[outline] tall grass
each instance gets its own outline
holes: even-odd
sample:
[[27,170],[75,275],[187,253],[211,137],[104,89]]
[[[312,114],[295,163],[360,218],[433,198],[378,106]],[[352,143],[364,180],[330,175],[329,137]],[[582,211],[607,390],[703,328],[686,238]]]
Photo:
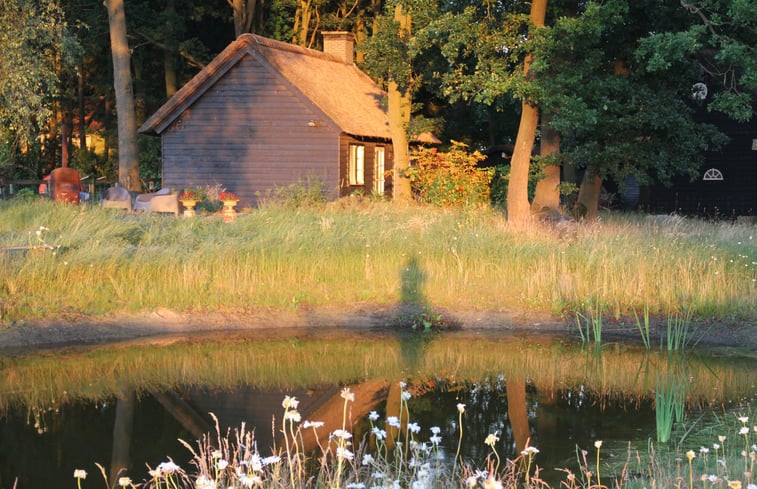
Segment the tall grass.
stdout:
[[400,207],[385,203],[339,204],[303,209],[268,207],[241,214],[235,223],[224,223],[218,215],[184,219],[150,215],[125,215],[95,207],[62,205],[50,202],[4,202],[0,204],[0,248],[41,242],[57,247],[53,250],[0,252],[0,319],[6,323],[30,319],[146,311],[161,306],[180,311],[210,311],[246,312],[261,308],[288,309],[325,305],[346,309],[368,304],[389,305],[401,302],[405,269],[415,267],[418,293],[434,307],[487,310],[511,309],[573,315],[597,304],[616,318],[646,306],[654,316],[686,306],[694,318],[720,318],[757,321],[757,240],[752,226],[690,220],[669,227],[635,216],[607,215],[600,223],[559,230],[537,225],[514,229],[497,212],[486,210],[449,210],[419,207]]

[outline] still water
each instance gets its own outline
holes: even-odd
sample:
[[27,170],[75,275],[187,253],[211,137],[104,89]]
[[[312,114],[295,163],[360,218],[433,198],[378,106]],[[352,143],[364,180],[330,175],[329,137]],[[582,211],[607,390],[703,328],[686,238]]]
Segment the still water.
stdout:
[[557,468],[576,468],[576,449],[587,449],[600,439],[609,460],[625,458],[629,448],[643,452],[656,438],[654,391],[669,378],[686,385],[686,424],[675,427],[672,442],[703,443],[716,436],[717,420],[748,410],[757,396],[757,359],[753,356],[726,355],[700,351],[674,355],[608,343],[600,351],[551,337],[526,337],[480,332],[450,333],[438,336],[404,337],[382,332],[363,332],[359,335],[323,330],[315,331],[261,332],[228,336],[164,338],[159,342],[38,353],[33,355],[0,358],[0,488],[74,487],[73,470],[85,469],[96,478],[96,462],[108,467],[114,459],[129,467],[127,474],[136,482],[148,478],[146,464],[153,467],[169,459],[186,468],[191,455],[178,439],[192,443],[213,429],[213,413],[224,431],[243,423],[254,428],[259,451],[266,456],[277,443],[284,395],[297,397],[302,420],[324,421],[323,436],[341,426],[344,405],[339,390],[348,385],[357,398],[348,411],[356,441],[371,431],[367,415],[375,410],[382,426],[386,417],[398,411],[401,381],[407,383],[409,416],[422,427],[417,439],[428,440],[432,425],[441,428],[441,452],[447,461],[454,457],[460,434],[457,404],[465,404],[461,450],[464,461],[480,466],[491,451],[483,442],[490,433],[498,433],[500,456],[514,458],[526,441],[540,450],[536,460],[548,481],[562,478]]

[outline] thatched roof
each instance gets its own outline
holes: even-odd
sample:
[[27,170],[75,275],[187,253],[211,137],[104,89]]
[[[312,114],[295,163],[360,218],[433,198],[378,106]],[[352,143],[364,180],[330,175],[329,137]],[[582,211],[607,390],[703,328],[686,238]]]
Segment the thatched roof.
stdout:
[[262,58],[331,119],[344,132],[354,136],[390,138],[388,118],[384,106],[385,93],[364,73],[353,64],[347,64],[325,53],[277,41],[251,34],[244,34],[234,41],[172,97],[140,127],[139,132],[161,134],[177,117],[247,54]]

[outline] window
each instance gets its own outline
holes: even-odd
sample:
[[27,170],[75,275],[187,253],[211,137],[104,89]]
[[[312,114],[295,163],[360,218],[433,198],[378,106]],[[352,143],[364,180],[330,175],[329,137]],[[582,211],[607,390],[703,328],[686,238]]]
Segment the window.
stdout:
[[365,147],[362,145],[351,144],[349,147],[349,185],[364,185],[364,159]]
[[383,147],[377,146],[374,151],[374,192],[378,195],[383,195],[385,183],[384,181],[385,163],[385,148]]
[[720,170],[713,168],[707,170],[704,174],[703,179],[705,181],[719,181],[724,180],[724,176]]

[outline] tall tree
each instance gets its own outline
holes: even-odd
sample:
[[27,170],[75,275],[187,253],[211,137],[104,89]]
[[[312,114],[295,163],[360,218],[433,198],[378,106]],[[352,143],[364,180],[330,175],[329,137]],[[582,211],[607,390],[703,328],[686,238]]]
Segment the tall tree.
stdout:
[[60,74],[67,72],[74,63],[80,47],[70,33],[62,12],[53,1],[14,0],[4,0],[0,9],[0,71],[0,176],[7,175],[12,171],[20,169],[28,174],[37,171],[16,162],[20,152],[34,144],[41,132],[45,130],[53,114],[53,105],[60,91]]
[[426,22],[433,6],[424,5],[421,1],[397,1],[386,4],[384,14],[379,17],[372,37],[365,42],[365,59],[364,68],[376,78],[383,83],[387,90],[387,104],[394,156],[393,187],[393,200],[400,202],[412,200],[408,171],[409,165],[408,141],[414,132],[411,126],[412,94],[416,87],[417,78],[414,72],[414,64],[419,54],[416,41],[413,37],[413,23],[418,12]]
[[[542,106],[554,115],[550,124],[562,137],[560,160],[563,165],[571,165],[583,171],[576,212],[588,219],[597,218],[600,190],[605,179],[621,182],[631,175],[641,184],[655,180],[666,183],[676,174],[696,175],[705,150],[714,148],[722,140],[712,126],[696,122],[693,116],[697,101],[692,98],[692,86],[699,76],[699,71],[691,57],[681,57],[650,71],[651,61],[659,59],[660,53],[646,49],[643,41],[651,32],[666,33],[663,37],[670,40],[670,34],[687,23],[679,6],[647,0],[631,2],[621,0],[607,0],[602,2],[588,2],[578,17],[562,17],[540,35],[534,47],[535,61],[532,68],[537,74]],[[673,36],[679,40],[673,43],[690,54],[696,51],[696,43]]]
[[126,19],[123,0],[106,0],[106,6],[108,14],[114,77],[114,87],[118,126],[119,183],[126,188],[133,191],[141,190],[139,175],[136,116],[130,64],[131,58],[126,29]]
[[[522,103],[520,122],[513,152],[507,195],[507,209],[508,221],[517,222],[522,222],[530,218],[530,207],[528,195],[528,184],[530,164],[539,118],[539,110],[534,101],[530,100],[528,96],[524,96]],[[534,28],[538,29],[543,27],[546,15],[547,0],[532,0],[530,15],[530,21]],[[526,57],[523,69],[524,79],[527,84],[532,74],[530,70],[533,55],[529,53]]]

